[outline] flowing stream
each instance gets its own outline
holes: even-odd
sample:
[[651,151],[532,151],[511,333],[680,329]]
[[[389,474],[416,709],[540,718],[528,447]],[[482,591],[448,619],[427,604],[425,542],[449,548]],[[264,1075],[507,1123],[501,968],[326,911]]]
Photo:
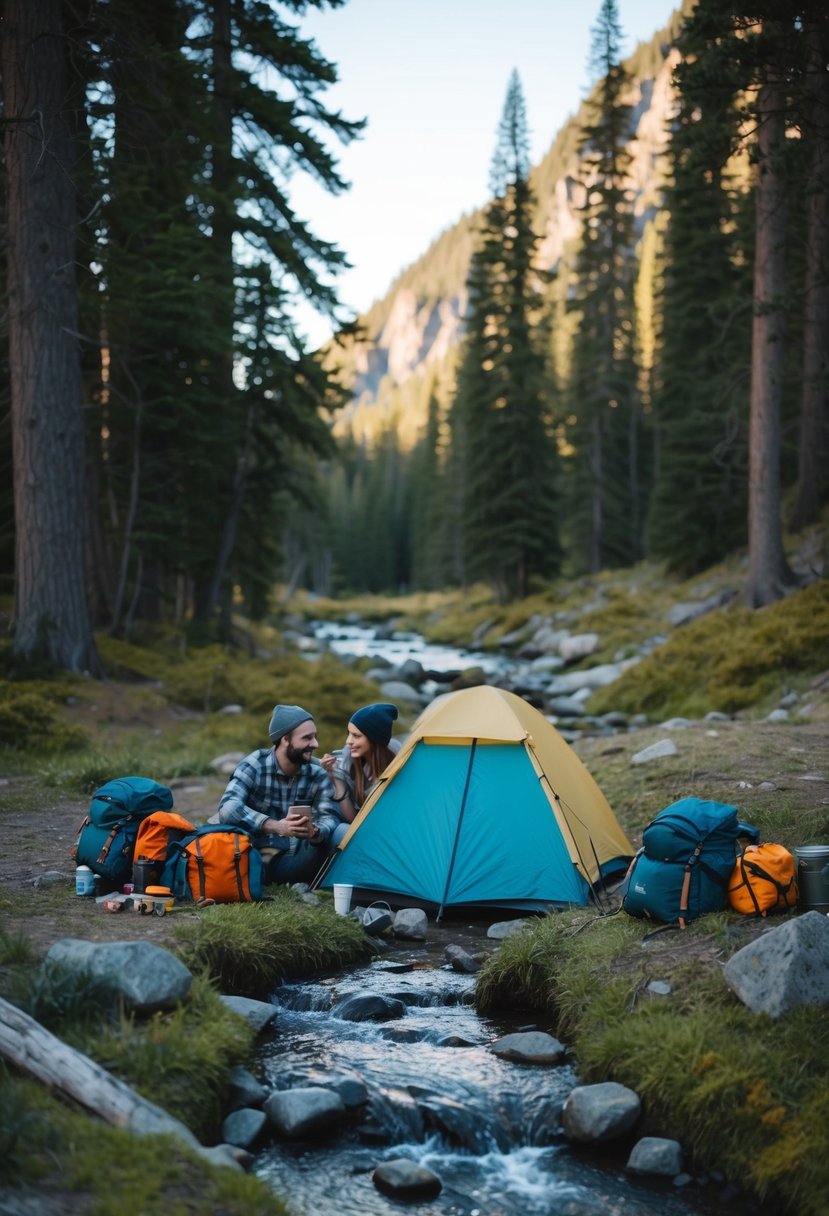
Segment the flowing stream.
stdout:
[[[491,1051],[491,1044],[502,1035],[520,1029],[550,1029],[542,1025],[479,1018],[472,1003],[474,977],[453,971],[425,947],[406,948],[402,945],[346,976],[284,985],[272,997],[279,1007],[274,1035],[261,1046],[260,1070],[269,1089],[349,1083],[342,1091],[363,1098],[342,1130],[299,1143],[271,1139],[258,1155],[255,1172],[271,1181],[296,1216],[389,1216],[403,1208],[436,1216],[681,1216],[750,1213],[751,1207],[718,1204],[716,1184],[675,1188],[670,1180],[637,1180],[623,1173],[631,1143],[597,1152],[571,1148],[560,1134],[559,1117],[564,1100],[578,1080],[570,1064],[533,1066],[504,1062]],[[382,1160],[409,1158],[438,1175],[444,1186],[438,1199],[414,1204],[391,1200],[375,1188],[371,1172]],[[395,997],[406,1005],[405,1017],[389,1022],[350,1022],[337,1017],[331,1010],[346,997],[359,993]]]
[[400,666],[409,658],[419,662],[424,670],[439,673],[458,672],[471,667],[479,667],[489,675],[499,673],[515,665],[515,661],[505,656],[485,652],[460,650],[453,647],[429,643],[419,633],[398,631],[389,636],[379,635],[374,627],[346,623],[317,621],[312,626],[314,636],[325,643],[332,652],[343,657],[370,657],[384,660],[394,667]]
[[[502,1061],[490,1049],[496,1039],[518,1029],[554,1030],[538,1022],[478,1017],[473,1004],[474,977],[453,971],[444,961],[439,944],[399,944],[367,966],[333,978],[284,985],[272,996],[279,1009],[275,1032],[261,1047],[260,1069],[269,1089],[312,1085],[334,1086],[363,1098],[341,1131],[294,1143],[271,1138],[259,1152],[255,1169],[288,1199],[293,1216],[386,1216],[405,1210],[437,1216],[721,1216],[751,1216],[757,1209],[748,1201],[721,1197],[722,1183],[698,1181],[679,1189],[670,1180],[636,1179],[623,1171],[632,1142],[589,1149],[570,1146],[560,1132],[560,1112],[569,1091],[579,1082],[571,1064],[531,1066]],[[375,656],[398,667],[412,657],[429,673],[451,672],[477,665],[493,676],[516,665],[510,658],[427,644],[418,634],[399,633],[380,638],[370,626],[317,622],[313,633],[341,656]],[[444,1184],[438,1199],[406,1204],[386,1197],[373,1185],[372,1171],[382,1160],[406,1157],[436,1173]],[[405,1017],[389,1022],[351,1022],[335,1016],[337,1003],[357,993],[393,997],[406,1005]]]

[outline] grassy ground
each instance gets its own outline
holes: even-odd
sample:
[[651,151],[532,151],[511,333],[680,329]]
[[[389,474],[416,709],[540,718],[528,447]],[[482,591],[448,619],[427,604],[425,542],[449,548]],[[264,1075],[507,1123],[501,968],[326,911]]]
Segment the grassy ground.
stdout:
[[[111,940],[140,937],[182,952],[204,977],[241,991],[265,992],[278,971],[343,966],[365,946],[365,935],[328,944],[329,929],[343,920],[296,903],[259,909],[224,908],[212,919],[190,911],[160,919],[110,915],[74,894],[70,851],[93,788],[111,776],[142,772],[174,786],[176,808],[199,823],[212,814],[224,783],[209,766],[214,755],[261,746],[274,700],[319,706],[321,751],[338,744],[350,710],[378,696],[363,674],[325,659],[311,664],[282,643],[279,628],[271,628],[259,659],[217,646],[187,654],[172,636],[143,639],[143,646],[101,639],[112,678],[102,683],[67,677],[0,681],[0,992],[34,1006],[45,1019],[56,994],[31,991],[37,961],[58,936]],[[775,1023],[752,1016],[725,991],[720,971],[727,956],[765,926],[724,912],[641,945],[646,926],[622,915],[564,914],[544,918],[496,952],[480,977],[480,1006],[542,1009],[574,1046],[585,1078],[614,1077],[642,1092],[648,1128],[680,1138],[699,1169],[717,1167],[783,1212],[825,1216],[829,1155],[822,1150],[829,1125],[826,1016],[804,1011]],[[676,642],[667,682],[657,654],[639,676],[652,724],[637,733],[582,738],[575,745],[635,845],[655,812],[686,794],[730,803],[769,840],[788,846],[829,841],[829,714],[824,589],[790,598],[788,615],[716,616]],[[184,1150],[134,1142],[113,1128],[89,1131],[89,1120],[5,1069],[0,1076],[0,1195],[31,1196],[38,1212],[120,1213],[127,1194],[145,1214],[280,1211],[274,1197],[253,1179],[208,1171]],[[446,598],[374,605],[376,617],[405,619],[469,646],[473,624],[490,645],[537,613],[572,616],[575,631],[596,625],[609,657],[659,632],[669,603],[722,586],[668,587],[642,570],[625,581],[601,579],[504,610],[481,593],[460,605]],[[222,1018],[205,993],[193,1006],[191,1025],[163,1018],[148,1031],[118,1021],[98,1031],[65,995],[56,1003],[75,1013],[62,1032],[104,1046],[106,1065],[158,1098],[160,1084],[185,1037],[195,1044],[187,1066],[198,1073],[200,1044],[216,1036]],[[176,1108],[175,1069],[162,1086],[175,1113],[209,1135],[221,1106],[222,1074],[203,1069],[209,1081],[193,1109]],[[730,719],[667,730],[658,723],[683,707],[723,708],[710,700],[715,687],[740,691]],[[792,690],[810,713],[778,724],[765,721],[767,712]],[[644,765],[632,763],[634,753],[670,733],[679,754]],[[646,985],[656,977],[671,984],[670,997],[654,998]],[[724,646],[732,632],[731,683],[722,679]],[[33,879],[50,870],[65,874],[52,885],[33,886]],[[263,939],[274,970],[261,967]]]

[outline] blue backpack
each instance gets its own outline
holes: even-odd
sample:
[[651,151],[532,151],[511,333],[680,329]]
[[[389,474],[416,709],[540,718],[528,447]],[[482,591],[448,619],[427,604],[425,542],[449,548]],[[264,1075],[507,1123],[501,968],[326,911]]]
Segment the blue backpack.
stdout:
[[100,885],[107,890],[118,889],[131,878],[135,841],[141,822],[154,811],[172,809],[173,793],[169,788],[147,777],[130,776],[111,780],[94,791],[88,812],[80,826],[77,840],[72,852],[77,865],[87,865],[103,880]]
[[724,909],[728,902],[728,885],[739,850],[736,842],[740,836],[747,836],[755,843],[759,838],[759,830],[740,821],[734,806],[690,797],[675,802],[657,814],[643,832],[643,846],[634,857],[621,888],[622,908],[632,916],[651,919],[684,928],[687,922],[705,913]]

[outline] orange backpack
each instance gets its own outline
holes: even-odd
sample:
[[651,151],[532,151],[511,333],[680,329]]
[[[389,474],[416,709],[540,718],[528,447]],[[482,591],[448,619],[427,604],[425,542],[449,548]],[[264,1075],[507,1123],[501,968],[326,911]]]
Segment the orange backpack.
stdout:
[[139,827],[135,842],[134,857],[159,863],[159,869],[164,863],[169,845],[173,842],[195,831],[195,825],[180,814],[173,811],[155,811],[143,820]]
[[765,916],[768,911],[783,911],[795,906],[798,898],[795,857],[784,847],[778,844],[769,843],[746,846],[737,860],[729,882],[728,896],[730,907],[743,914]]
[[249,835],[244,830],[223,825],[207,824],[171,845],[161,882],[170,888],[176,898],[219,903],[252,902],[262,898],[263,863],[261,854],[254,846]]

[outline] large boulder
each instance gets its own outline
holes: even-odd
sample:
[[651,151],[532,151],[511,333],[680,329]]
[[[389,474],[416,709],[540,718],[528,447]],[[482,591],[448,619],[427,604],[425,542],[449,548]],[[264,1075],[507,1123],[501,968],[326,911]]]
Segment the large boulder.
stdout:
[[753,1013],[765,1013],[774,1018],[798,1006],[829,1006],[829,917],[812,909],[768,931],[733,955],[724,966],[724,977],[727,985]]
[[123,1003],[125,1011],[146,1014],[172,1008],[188,999],[193,976],[183,963],[167,950],[148,942],[140,941],[101,943],[65,937],[55,942],[46,955],[43,965],[46,971],[56,969],[97,981]]

